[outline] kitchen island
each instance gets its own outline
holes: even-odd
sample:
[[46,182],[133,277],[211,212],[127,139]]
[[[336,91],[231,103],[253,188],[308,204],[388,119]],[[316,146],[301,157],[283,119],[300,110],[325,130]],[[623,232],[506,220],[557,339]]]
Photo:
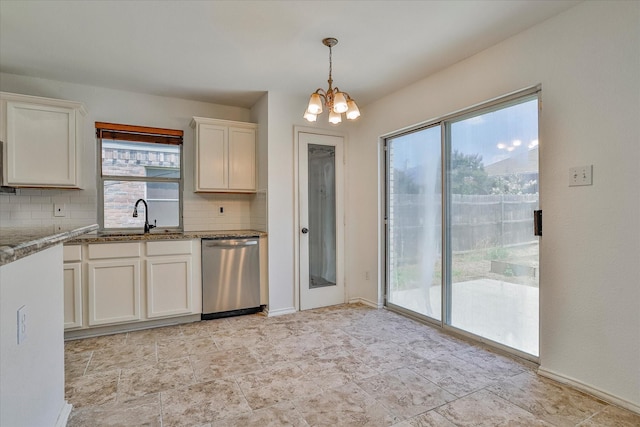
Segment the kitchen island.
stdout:
[[0,229],[0,378],[0,426],[65,426],[71,407],[65,400],[63,313],[63,243],[97,229],[98,225],[90,225],[63,232],[54,232],[50,229]]

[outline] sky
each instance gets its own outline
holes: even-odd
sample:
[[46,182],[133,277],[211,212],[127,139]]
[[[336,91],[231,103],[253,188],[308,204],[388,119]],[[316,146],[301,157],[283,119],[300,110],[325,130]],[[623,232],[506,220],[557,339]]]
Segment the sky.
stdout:
[[[467,154],[481,154],[485,166],[512,156],[516,156],[525,152],[537,145],[538,141],[538,102],[536,98],[525,102],[462,120],[451,123],[451,141],[452,149]],[[394,160],[396,165],[404,165],[409,169],[424,163],[424,156],[440,156],[440,127],[437,126],[392,139],[398,143],[394,150]]]

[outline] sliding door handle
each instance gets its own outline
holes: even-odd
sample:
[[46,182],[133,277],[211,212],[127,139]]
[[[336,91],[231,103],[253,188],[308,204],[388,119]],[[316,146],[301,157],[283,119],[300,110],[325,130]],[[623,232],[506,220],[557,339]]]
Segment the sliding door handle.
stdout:
[[537,236],[542,236],[542,210],[534,210],[534,235]]

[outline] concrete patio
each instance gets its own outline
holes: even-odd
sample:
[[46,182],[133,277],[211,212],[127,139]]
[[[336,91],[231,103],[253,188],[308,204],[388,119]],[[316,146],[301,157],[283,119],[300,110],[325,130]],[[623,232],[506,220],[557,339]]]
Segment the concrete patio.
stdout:
[[[486,278],[454,283],[452,293],[452,326],[469,332],[535,356],[539,355],[539,288]],[[433,285],[426,293],[424,288],[396,291],[391,295],[390,302],[397,305],[437,319],[441,319],[441,288]]]

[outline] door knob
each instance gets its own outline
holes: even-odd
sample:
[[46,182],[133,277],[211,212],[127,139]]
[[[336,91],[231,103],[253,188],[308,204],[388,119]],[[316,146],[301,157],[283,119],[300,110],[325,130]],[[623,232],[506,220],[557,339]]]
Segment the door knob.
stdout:
[[301,231],[303,234],[307,234],[309,232],[308,228],[304,227],[304,229],[303,227]]

